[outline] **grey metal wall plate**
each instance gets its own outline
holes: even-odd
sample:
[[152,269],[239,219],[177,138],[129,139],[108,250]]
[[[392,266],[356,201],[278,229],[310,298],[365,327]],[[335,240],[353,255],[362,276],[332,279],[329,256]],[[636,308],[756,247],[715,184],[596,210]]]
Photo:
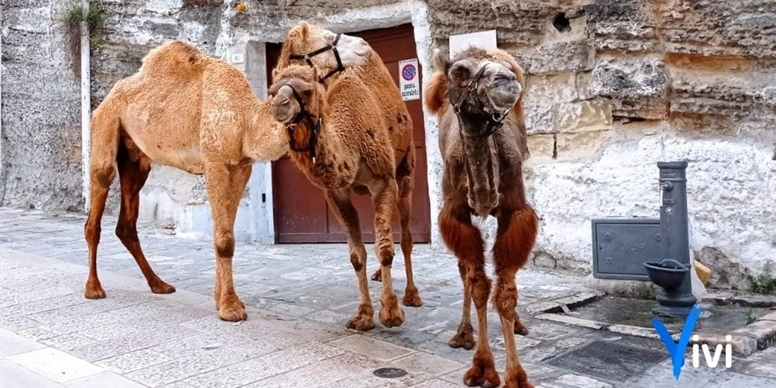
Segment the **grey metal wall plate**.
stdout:
[[661,256],[661,228],[659,219],[645,218],[622,218],[609,217],[592,219],[593,255],[593,274],[594,278],[628,280],[650,281],[643,264],[644,262],[660,260]]

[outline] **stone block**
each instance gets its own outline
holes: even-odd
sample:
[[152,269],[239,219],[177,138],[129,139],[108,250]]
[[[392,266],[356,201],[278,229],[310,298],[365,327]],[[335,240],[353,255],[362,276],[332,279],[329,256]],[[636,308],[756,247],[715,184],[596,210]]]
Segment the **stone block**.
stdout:
[[667,109],[667,93],[669,85],[669,77],[664,64],[660,58],[645,58],[613,59],[600,61],[595,67],[592,72],[589,84],[585,86],[593,95],[610,98],[612,106],[612,115],[617,116],[634,117],[648,119],[664,119]]
[[556,115],[556,125],[553,126],[561,132],[576,132],[605,129],[611,127],[612,123],[612,108],[610,102],[605,99],[590,100],[561,104],[557,104]]
[[757,350],[757,342],[755,339],[742,335],[731,335],[731,340],[727,342],[726,335],[718,334],[699,334],[697,342],[695,340],[695,336],[691,337],[690,344],[708,344],[711,349],[715,349],[717,345],[725,345],[730,343],[734,354],[741,357],[747,357]]
[[772,312],[771,312],[759,318],[760,321],[776,321],[776,311]]
[[535,317],[541,319],[547,320],[555,322],[562,323],[574,326],[578,326],[588,328],[596,330],[600,330],[609,325],[606,323],[589,320],[566,315],[558,314],[540,314]]
[[638,0],[627,0],[614,2],[603,0],[594,0],[584,6],[585,14],[588,20],[588,28],[594,38],[596,50],[608,50],[624,52],[645,52],[654,50],[658,47],[657,26],[645,2]]
[[743,335],[755,339],[757,342],[757,348],[761,350],[766,349],[776,343],[776,321],[766,320],[761,320],[734,331],[731,334]]
[[377,360],[388,361],[412,354],[413,350],[406,348],[397,346],[384,341],[376,340],[360,334],[356,334],[329,342],[329,344],[336,346],[340,348],[364,355]]
[[46,347],[48,348],[44,348],[7,357],[7,359],[47,378],[57,382],[66,382],[93,375],[104,371],[102,368],[68,354],[60,350]]
[[556,75],[526,76],[526,88],[524,94],[524,106],[526,118],[526,126],[529,134],[546,133],[556,132],[556,112],[558,105],[578,100],[575,73],[564,73]]
[[[648,338],[659,339],[659,337],[656,333],[654,329],[650,328],[619,324],[613,324],[606,327],[606,330],[616,333],[640,337]],[[675,335],[675,341],[677,337],[678,339],[678,335]]]
[[593,52],[587,39],[582,40],[568,41],[562,41],[542,44],[532,49],[514,53],[526,73],[535,75],[542,74],[555,74],[565,72],[573,72],[589,70],[593,68]]
[[566,161],[589,160],[596,160],[605,146],[608,131],[599,129],[573,133],[561,133],[556,135],[557,142],[556,149],[558,159]]
[[0,329],[0,343],[3,343],[0,347],[0,357],[5,357],[16,354],[35,350],[45,348],[45,345],[28,338],[24,337],[5,329]]
[[172,358],[164,354],[155,351],[151,349],[145,349],[135,352],[129,353],[114,357],[101,360],[97,364],[105,368],[121,374],[123,374],[151,366],[167,362],[172,360]]
[[554,135],[537,134],[528,136],[528,148],[531,153],[531,160],[534,160],[538,158],[543,159],[549,159],[555,156],[556,148],[556,140]]
[[613,388],[611,384],[583,375],[569,374],[564,374],[554,381],[549,383],[543,383],[540,387],[551,388],[562,387],[585,388]]

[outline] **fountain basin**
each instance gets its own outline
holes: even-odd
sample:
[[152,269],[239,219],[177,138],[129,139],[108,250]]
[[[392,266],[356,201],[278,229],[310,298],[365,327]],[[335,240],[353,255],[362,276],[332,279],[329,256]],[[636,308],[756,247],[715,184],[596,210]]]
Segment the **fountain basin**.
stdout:
[[646,262],[642,264],[646,269],[650,280],[659,286],[667,290],[672,290],[677,288],[681,285],[685,275],[689,272],[689,267],[678,262],[678,261],[671,259],[666,259],[655,262]]

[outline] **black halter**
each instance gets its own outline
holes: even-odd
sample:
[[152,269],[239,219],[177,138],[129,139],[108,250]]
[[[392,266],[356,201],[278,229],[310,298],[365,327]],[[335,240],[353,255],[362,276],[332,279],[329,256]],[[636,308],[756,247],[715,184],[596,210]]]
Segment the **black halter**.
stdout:
[[[480,80],[488,64],[486,63],[477,71],[464,92],[459,97],[453,106],[456,115],[459,121],[459,130],[461,131],[461,135],[464,135],[462,127],[461,116],[462,111],[461,107],[470,93],[476,92]],[[485,130],[481,133],[476,136],[478,137],[489,137],[502,126],[504,119],[510,111],[508,110],[503,111],[505,112],[492,114],[487,116]]]
[[[292,85],[286,84],[291,90],[300,107],[299,111],[296,115],[292,123],[286,126],[290,138],[289,143],[291,151],[300,152],[309,152],[313,162],[315,165],[316,155],[315,150],[322,123],[322,119],[320,118],[316,121],[308,110],[302,98]],[[306,120],[310,126],[311,134],[306,148],[295,148],[294,139],[293,135],[295,128],[302,120]]]
[[345,70],[336,46],[340,38],[341,34],[337,33],[333,44],[326,46],[306,54],[293,54],[289,56],[290,59],[294,59],[298,60],[302,59],[306,61],[310,66],[314,66],[311,58],[315,56],[323,53],[329,50],[332,50],[335,56],[337,63],[338,67],[327,74],[321,77],[319,77],[319,81],[322,82],[328,78],[340,72]]

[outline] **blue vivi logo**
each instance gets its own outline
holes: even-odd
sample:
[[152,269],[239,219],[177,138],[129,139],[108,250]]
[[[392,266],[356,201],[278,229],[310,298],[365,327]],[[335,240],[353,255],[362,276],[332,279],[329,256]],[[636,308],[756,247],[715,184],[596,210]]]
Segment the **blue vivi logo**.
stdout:
[[701,309],[699,305],[695,305],[691,310],[683,326],[678,342],[674,342],[673,338],[665,326],[657,317],[653,317],[652,323],[655,330],[664,344],[672,361],[674,379],[678,381],[682,368],[685,363],[685,359],[684,355],[696,323],[699,318],[701,313]]

